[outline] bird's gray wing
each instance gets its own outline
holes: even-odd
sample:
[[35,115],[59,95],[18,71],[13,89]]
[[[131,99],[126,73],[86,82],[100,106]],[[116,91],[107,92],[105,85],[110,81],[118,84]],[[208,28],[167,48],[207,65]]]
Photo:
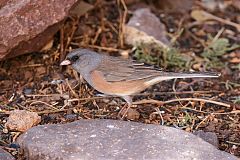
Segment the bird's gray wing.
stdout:
[[126,81],[130,81],[142,79],[146,79],[149,80],[153,79],[155,80],[150,82],[156,83],[163,80],[167,80],[177,78],[185,78],[204,77],[219,77],[220,75],[219,73],[211,72],[199,72],[201,73],[193,72],[184,72],[180,73],[176,72],[165,72],[160,69],[156,68],[152,66],[146,66],[145,64],[134,61],[135,60],[124,59],[117,57],[112,57],[106,56],[105,58],[104,56],[97,70],[101,72],[103,75],[106,81],[111,82]]
[[158,70],[151,66],[147,66],[142,63],[139,63],[133,60],[118,58],[120,57],[104,57],[101,63],[97,69],[99,71],[104,75],[105,80],[109,82],[126,81],[130,81],[135,80],[148,78],[153,77],[157,77],[155,76],[159,75],[160,70]]

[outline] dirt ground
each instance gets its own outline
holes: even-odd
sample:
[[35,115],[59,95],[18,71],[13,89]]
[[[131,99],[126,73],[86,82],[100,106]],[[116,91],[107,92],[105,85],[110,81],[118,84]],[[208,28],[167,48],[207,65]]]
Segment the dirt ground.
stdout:
[[[240,44],[240,34],[237,28],[220,21],[214,19],[207,22],[201,23],[193,19],[190,13],[196,9],[203,9],[215,16],[227,20],[238,23],[240,22],[240,10],[230,3],[226,8],[209,11],[199,3],[194,3],[190,10],[176,11],[172,9],[159,9],[158,5],[150,2],[138,1],[131,3],[130,1],[126,4],[128,10],[124,9],[123,1],[111,1],[89,1],[95,8],[80,17],[71,17],[66,20],[65,24],[52,41],[47,50],[25,55],[0,62],[0,144],[13,155],[17,156],[17,148],[14,142],[21,133],[7,130],[4,126],[7,120],[9,111],[17,109],[36,112],[42,117],[41,124],[67,123],[81,119],[121,119],[119,112],[125,103],[120,97],[100,97],[98,92],[91,87],[70,67],[63,67],[59,65],[69,51],[78,47],[88,48],[111,55],[118,56],[122,53],[128,53],[130,57],[143,61],[149,56],[155,58],[150,63],[168,70],[177,71],[201,70],[216,71],[222,74],[220,78],[208,79],[179,79],[160,83],[135,96],[134,101],[142,101],[138,105],[134,105],[128,112],[124,119],[149,124],[159,124],[179,128],[189,132],[200,130],[216,133],[219,140],[219,148],[225,151],[240,157],[240,57],[240,48],[234,44]],[[148,6],[166,27],[169,38],[174,39],[172,47],[177,55],[173,55],[174,63],[171,62],[171,58],[167,58],[164,52],[160,53],[148,46],[140,46],[134,50],[132,46],[124,45],[121,25],[130,18],[132,14],[131,10],[141,7],[143,5]],[[216,52],[211,45],[215,37],[218,41],[214,45],[220,48],[224,53]],[[141,59],[137,55],[141,51]],[[182,62],[181,58],[187,59]]]

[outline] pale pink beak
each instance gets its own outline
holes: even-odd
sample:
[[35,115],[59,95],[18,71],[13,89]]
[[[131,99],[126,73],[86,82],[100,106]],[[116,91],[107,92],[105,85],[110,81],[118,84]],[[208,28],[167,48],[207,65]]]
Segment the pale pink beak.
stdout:
[[60,65],[70,65],[71,64],[70,60],[65,60],[61,62]]

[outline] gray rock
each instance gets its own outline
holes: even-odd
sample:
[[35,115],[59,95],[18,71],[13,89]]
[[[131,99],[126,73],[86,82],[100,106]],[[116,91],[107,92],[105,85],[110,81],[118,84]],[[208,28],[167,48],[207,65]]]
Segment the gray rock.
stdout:
[[132,122],[112,120],[80,120],[69,124],[46,125],[34,127],[30,129],[22,135],[17,140],[24,152],[27,159],[35,159],[33,160],[42,159],[51,159],[76,160],[85,159],[83,160],[92,159],[100,160],[107,159],[116,159],[120,160],[127,159],[152,159],[175,160],[204,160],[208,159],[215,160],[237,160],[238,158],[225,152],[218,150],[217,148],[194,135],[181,130],[170,127]]
[[198,130],[200,131],[195,131],[193,134],[201,138],[207,142],[217,147],[219,146],[219,143],[218,138],[216,134],[217,133],[211,132],[205,132],[202,130]]
[[152,13],[149,8],[140,8],[133,12],[133,15],[125,26],[125,43],[128,44],[136,46],[138,44],[147,44],[156,43],[165,48],[170,44],[169,39],[168,41],[165,25],[159,20],[157,16]]
[[15,160],[15,159],[12,155],[1,148],[0,149],[0,160]]

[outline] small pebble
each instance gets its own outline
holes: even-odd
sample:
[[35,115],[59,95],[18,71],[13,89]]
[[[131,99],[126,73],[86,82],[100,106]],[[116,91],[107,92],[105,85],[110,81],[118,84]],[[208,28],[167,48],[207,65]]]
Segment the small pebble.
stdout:
[[1,131],[3,131],[3,133],[7,134],[8,133],[8,129],[5,128]]
[[32,94],[33,93],[33,89],[31,88],[25,88],[24,87],[23,92],[25,95]]

